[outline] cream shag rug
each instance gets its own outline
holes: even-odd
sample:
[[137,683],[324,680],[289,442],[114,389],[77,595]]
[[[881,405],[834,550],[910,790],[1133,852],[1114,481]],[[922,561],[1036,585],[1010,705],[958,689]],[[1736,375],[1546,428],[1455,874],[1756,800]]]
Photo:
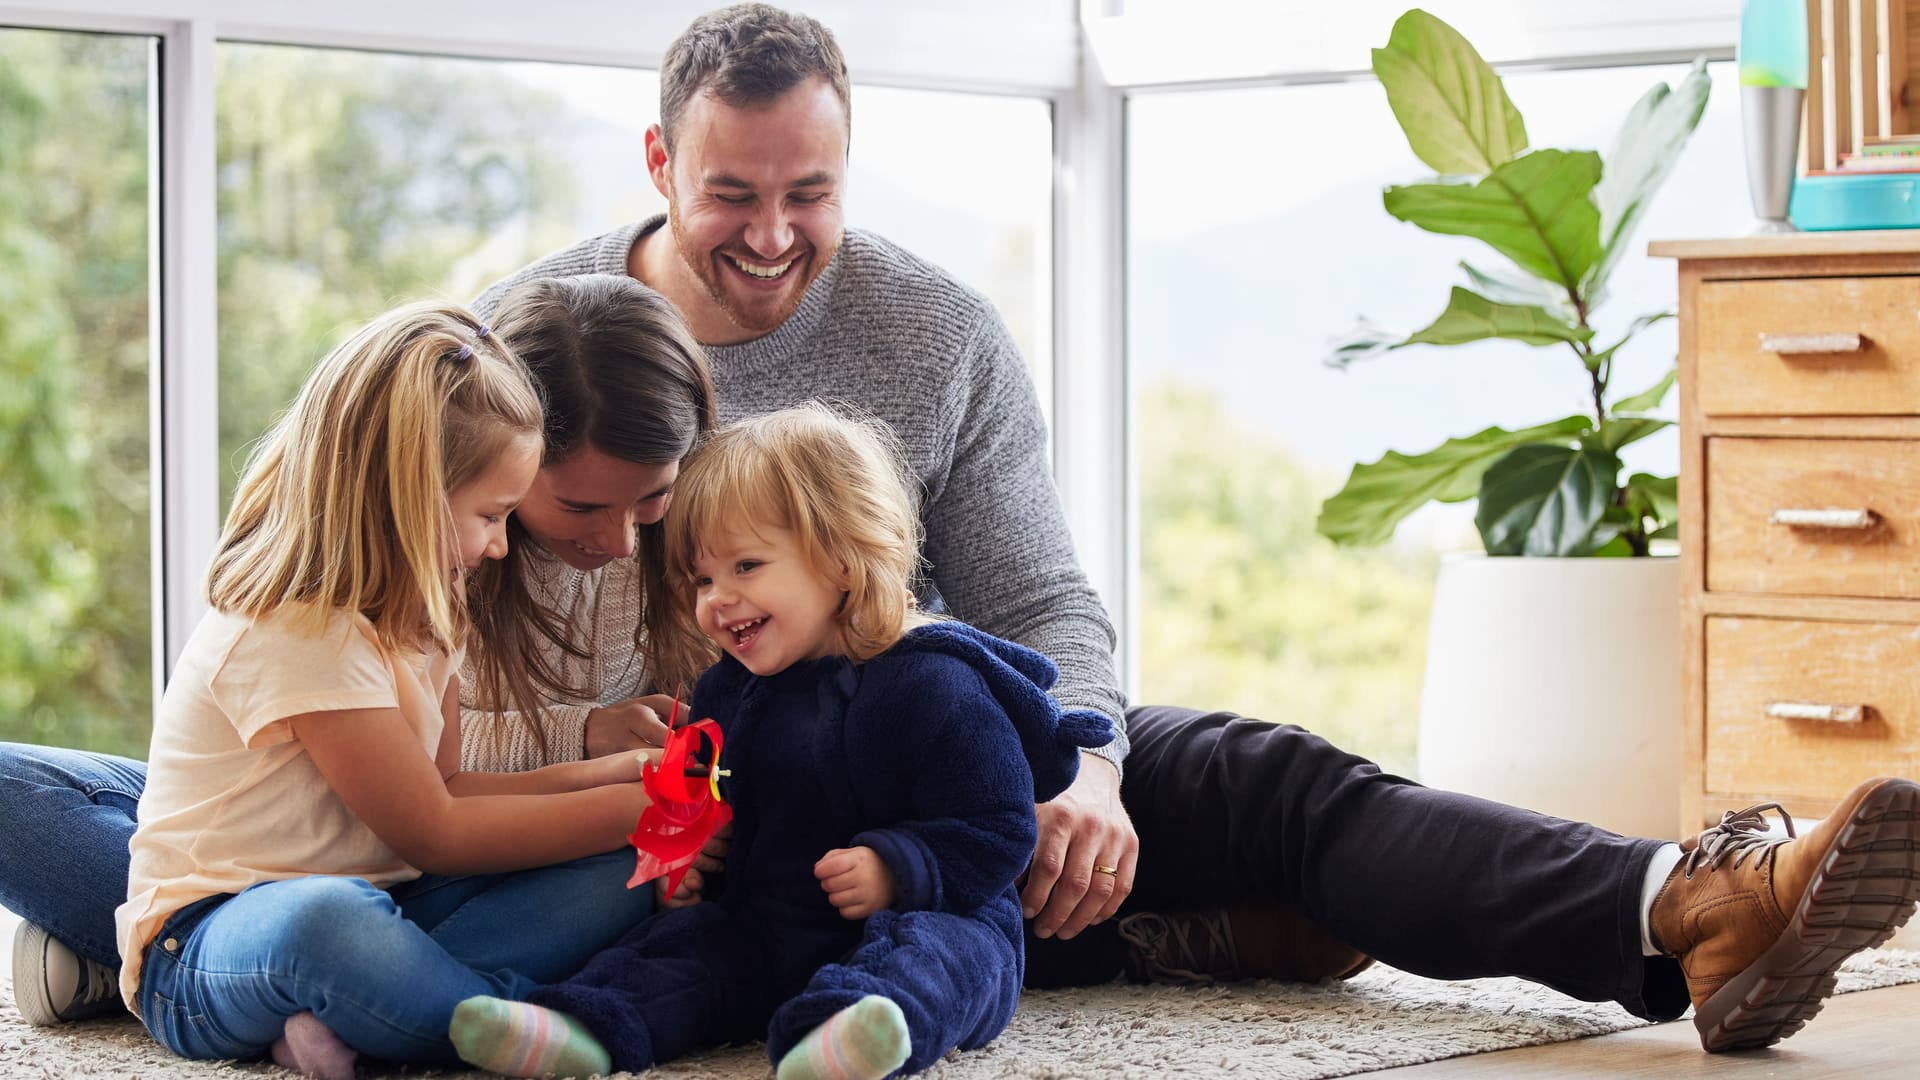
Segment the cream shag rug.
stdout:
[[[1494,1050],[1562,1041],[1644,1025],[1616,1005],[1583,1003],[1515,978],[1443,983],[1378,966],[1347,983],[1309,987],[1267,982],[1208,988],[1142,987],[1116,983],[1088,990],[1028,993],[1007,1032],[984,1050],[952,1054],[922,1075],[940,1080],[1075,1080],[1083,1078],[1241,1075],[1282,1080],[1316,1080]],[[19,1018],[8,984],[0,1009],[0,1078],[177,1078],[219,1075],[292,1076],[270,1065],[181,1061],[162,1051],[130,1016],[46,1029],[30,1028]],[[765,1080],[771,1073],[763,1047],[755,1045],[689,1058],[643,1074],[658,1080]],[[1920,981],[1920,953],[1883,948],[1850,959],[1840,976],[1840,993]],[[398,1076],[479,1078],[479,1073],[407,1069]]]

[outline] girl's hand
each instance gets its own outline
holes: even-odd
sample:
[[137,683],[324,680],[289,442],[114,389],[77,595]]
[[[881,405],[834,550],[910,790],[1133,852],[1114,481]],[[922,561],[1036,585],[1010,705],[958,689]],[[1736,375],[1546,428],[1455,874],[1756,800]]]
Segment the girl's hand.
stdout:
[[664,755],[664,750],[657,748],[634,750],[591,759],[587,764],[591,769],[595,786],[622,783],[636,783],[643,778],[643,765],[649,762],[657,764]]
[[690,867],[683,878],[678,889],[669,894],[667,888],[668,875],[664,875],[654,880],[657,907],[669,910],[692,906],[703,901],[704,879],[698,867]]
[[814,865],[814,873],[832,904],[844,919],[861,920],[890,907],[897,897],[898,885],[891,872],[873,849],[861,846],[830,851]]
[[[617,797],[626,808],[629,833],[637,824],[641,816],[651,804],[651,799],[647,794],[643,784],[636,779],[637,765],[629,763],[626,767],[635,771],[625,776],[622,781],[607,786],[618,792]],[[622,844],[626,844],[627,836],[622,834]],[[623,757],[613,760],[622,761],[627,760]]]

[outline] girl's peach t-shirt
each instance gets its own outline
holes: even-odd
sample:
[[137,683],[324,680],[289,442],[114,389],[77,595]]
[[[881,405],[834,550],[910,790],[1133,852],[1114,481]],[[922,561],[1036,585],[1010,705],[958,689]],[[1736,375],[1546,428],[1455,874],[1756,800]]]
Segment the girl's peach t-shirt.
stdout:
[[438,750],[444,724],[442,702],[461,657],[381,648],[371,622],[361,614],[294,606],[254,619],[214,611],[204,617],[188,641],[163,697],[151,744],[147,780],[132,841],[128,901],[116,911],[122,994],[131,1007],[136,998],[145,951],[170,915],[193,901],[271,881],[313,875],[357,876],[383,888],[419,875],[364,825],[329,786],[286,722],[297,714],[396,707],[430,759]]

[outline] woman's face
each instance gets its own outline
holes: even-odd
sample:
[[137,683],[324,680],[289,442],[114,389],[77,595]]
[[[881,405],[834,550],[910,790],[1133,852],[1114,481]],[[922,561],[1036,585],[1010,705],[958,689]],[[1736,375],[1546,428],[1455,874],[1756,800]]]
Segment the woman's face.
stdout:
[[640,464],[607,455],[592,446],[584,446],[563,461],[542,466],[517,511],[519,521],[536,542],[570,566],[590,572],[617,558],[629,558],[635,551],[637,527],[657,523],[664,516],[680,464]]

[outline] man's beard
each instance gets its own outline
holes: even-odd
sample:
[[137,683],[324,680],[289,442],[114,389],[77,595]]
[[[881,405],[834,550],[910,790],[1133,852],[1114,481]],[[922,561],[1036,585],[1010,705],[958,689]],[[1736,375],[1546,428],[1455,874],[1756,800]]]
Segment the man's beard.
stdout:
[[704,289],[712,302],[735,327],[758,336],[771,333],[791,317],[805,298],[806,294],[837,250],[838,242],[826,251],[811,247],[805,257],[807,277],[796,286],[789,286],[791,291],[772,315],[758,317],[742,309],[720,278],[726,271],[715,262],[726,257],[714,251],[697,252],[687,240],[676,204],[669,203],[669,224],[675,244],[685,268]]

